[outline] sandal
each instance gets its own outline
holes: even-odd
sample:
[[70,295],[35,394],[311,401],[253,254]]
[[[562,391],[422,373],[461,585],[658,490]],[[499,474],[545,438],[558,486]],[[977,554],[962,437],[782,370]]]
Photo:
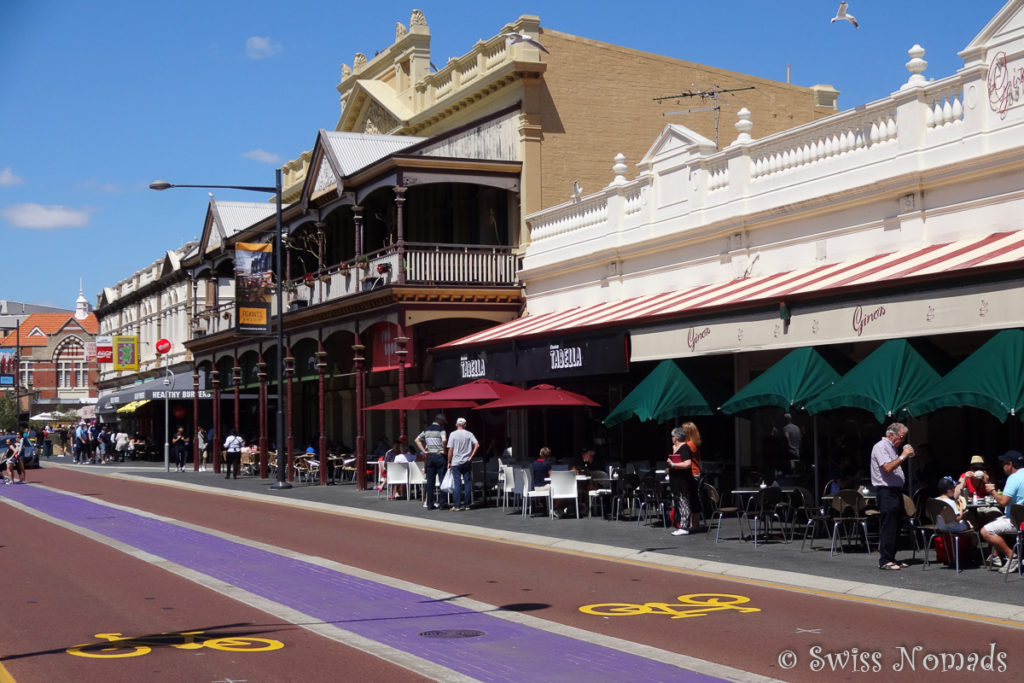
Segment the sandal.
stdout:
[[900,565],[895,562],[889,562],[879,566],[879,570],[897,571],[901,569]]
[[901,562],[896,562],[900,569],[905,569],[911,567],[908,563],[900,561]]

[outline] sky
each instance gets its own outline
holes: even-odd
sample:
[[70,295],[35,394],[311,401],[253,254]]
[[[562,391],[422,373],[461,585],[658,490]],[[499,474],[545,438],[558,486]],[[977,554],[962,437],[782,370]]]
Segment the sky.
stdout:
[[[926,77],[941,79],[963,66],[958,55],[1005,3],[1001,0],[850,0],[849,13],[858,18],[859,30],[845,22],[831,23],[838,0],[788,0],[772,3],[749,0],[635,0],[627,5],[604,0],[537,2],[438,0],[347,2],[313,0],[289,6],[264,0],[179,0],[159,3],[134,0],[0,0],[0,234],[9,266],[0,282],[0,298],[74,309],[80,283],[93,306],[98,293],[200,235],[208,202],[206,190],[150,191],[147,184],[158,179],[183,184],[274,185],[274,170],[313,146],[318,129],[334,129],[340,114],[337,89],[342,63],[352,64],[356,51],[371,57],[393,44],[396,21],[407,26],[412,9],[423,10],[431,32],[431,60],[440,67],[525,13],[540,16],[541,27],[784,82],[788,64],[794,85],[830,84],[840,91],[839,109],[847,109],[888,96],[907,80],[907,50],[916,43],[926,48]],[[262,201],[261,195],[219,190],[219,200]],[[666,95],[688,89],[691,84],[665,82]]]

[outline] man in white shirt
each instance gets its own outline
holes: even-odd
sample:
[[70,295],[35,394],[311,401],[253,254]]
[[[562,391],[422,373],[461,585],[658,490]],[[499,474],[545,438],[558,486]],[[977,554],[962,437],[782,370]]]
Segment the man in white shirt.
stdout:
[[472,499],[471,460],[479,448],[479,444],[476,438],[466,427],[466,419],[459,417],[456,422],[457,429],[450,434],[447,441],[448,448],[447,453],[448,467],[452,470],[455,481],[454,502],[452,510],[469,510]]

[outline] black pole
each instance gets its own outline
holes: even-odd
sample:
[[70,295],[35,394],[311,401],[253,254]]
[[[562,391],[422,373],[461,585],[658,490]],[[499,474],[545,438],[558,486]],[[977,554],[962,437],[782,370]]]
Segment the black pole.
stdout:
[[277,285],[275,289],[277,309],[277,340],[276,383],[277,387],[276,416],[277,481],[271,485],[270,489],[289,489],[293,486],[287,481],[286,456],[283,442],[284,432],[284,412],[282,408],[284,388],[283,380],[284,350],[283,307],[282,250],[282,186],[281,169],[276,169],[276,221],[275,244],[275,266]]

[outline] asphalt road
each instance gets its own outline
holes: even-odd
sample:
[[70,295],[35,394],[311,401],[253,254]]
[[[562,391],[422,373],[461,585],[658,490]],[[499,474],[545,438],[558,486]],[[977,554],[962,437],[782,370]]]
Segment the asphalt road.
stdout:
[[[431,519],[457,518],[466,513],[439,512],[425,519],[367,518],[341,510],[316,511],[282,502],[259,501],[239,492],[166,486],[46,467],[28,485],[2,488],[0,498],[18,505],[6,509],[8,535],[1,550],[4,575],[13,578],[1,596],[3,664],[17,681],[90,680],[395,680],[420,679],[543,680],[546,675],[516,666],[532,657],[594,665],[615,680],[639,679],[646,662],[668,663],[677,673],[665,678],[682,681],[688,671],[734,680],[761,676],[790,681],[848,680],[867,675],[910,681],[969,674],[972,680],[1001,680],[1024,664],[1021,624],[985,615],[951,615],[947,600],[937,595],[934,607],[899,605],[898,601],[849,597],[818,588],[789,587],[695,571],[500,538],[472,526],[435,529]],[[212,648],[178,649],[159,642],[143,656],[99,658],[70,655],[65,650],[103,633],[142,635],[184,630],[281,641],[279,650],[238,652]],[[424,634],[453,631],[423,626],[438,615],[418,613],[418,594],[476,614],[489,636],[423,643]],[[312,587],[301,603],[290,597],[305,568],[341,582],[337,590]],[[244,559],[254,550],[304,565],[282,572],[272,560]],[[483,644],[509,621],[528,630]],[[203,554],[238,556],[237,564],[203,564]],[[467,671],[462,660],[481,655],[493,665]],[[118,542],[116,518],[125,515],[130,527]],[[138,510],[179,523],[136,517]],[[26,513],[25,508],[50,515],[51,522]],[[167,538],[146,540],[142,527]],[[372,621],[385,629],[358,632]],[[51,495],[49,489],[78,495]]]

